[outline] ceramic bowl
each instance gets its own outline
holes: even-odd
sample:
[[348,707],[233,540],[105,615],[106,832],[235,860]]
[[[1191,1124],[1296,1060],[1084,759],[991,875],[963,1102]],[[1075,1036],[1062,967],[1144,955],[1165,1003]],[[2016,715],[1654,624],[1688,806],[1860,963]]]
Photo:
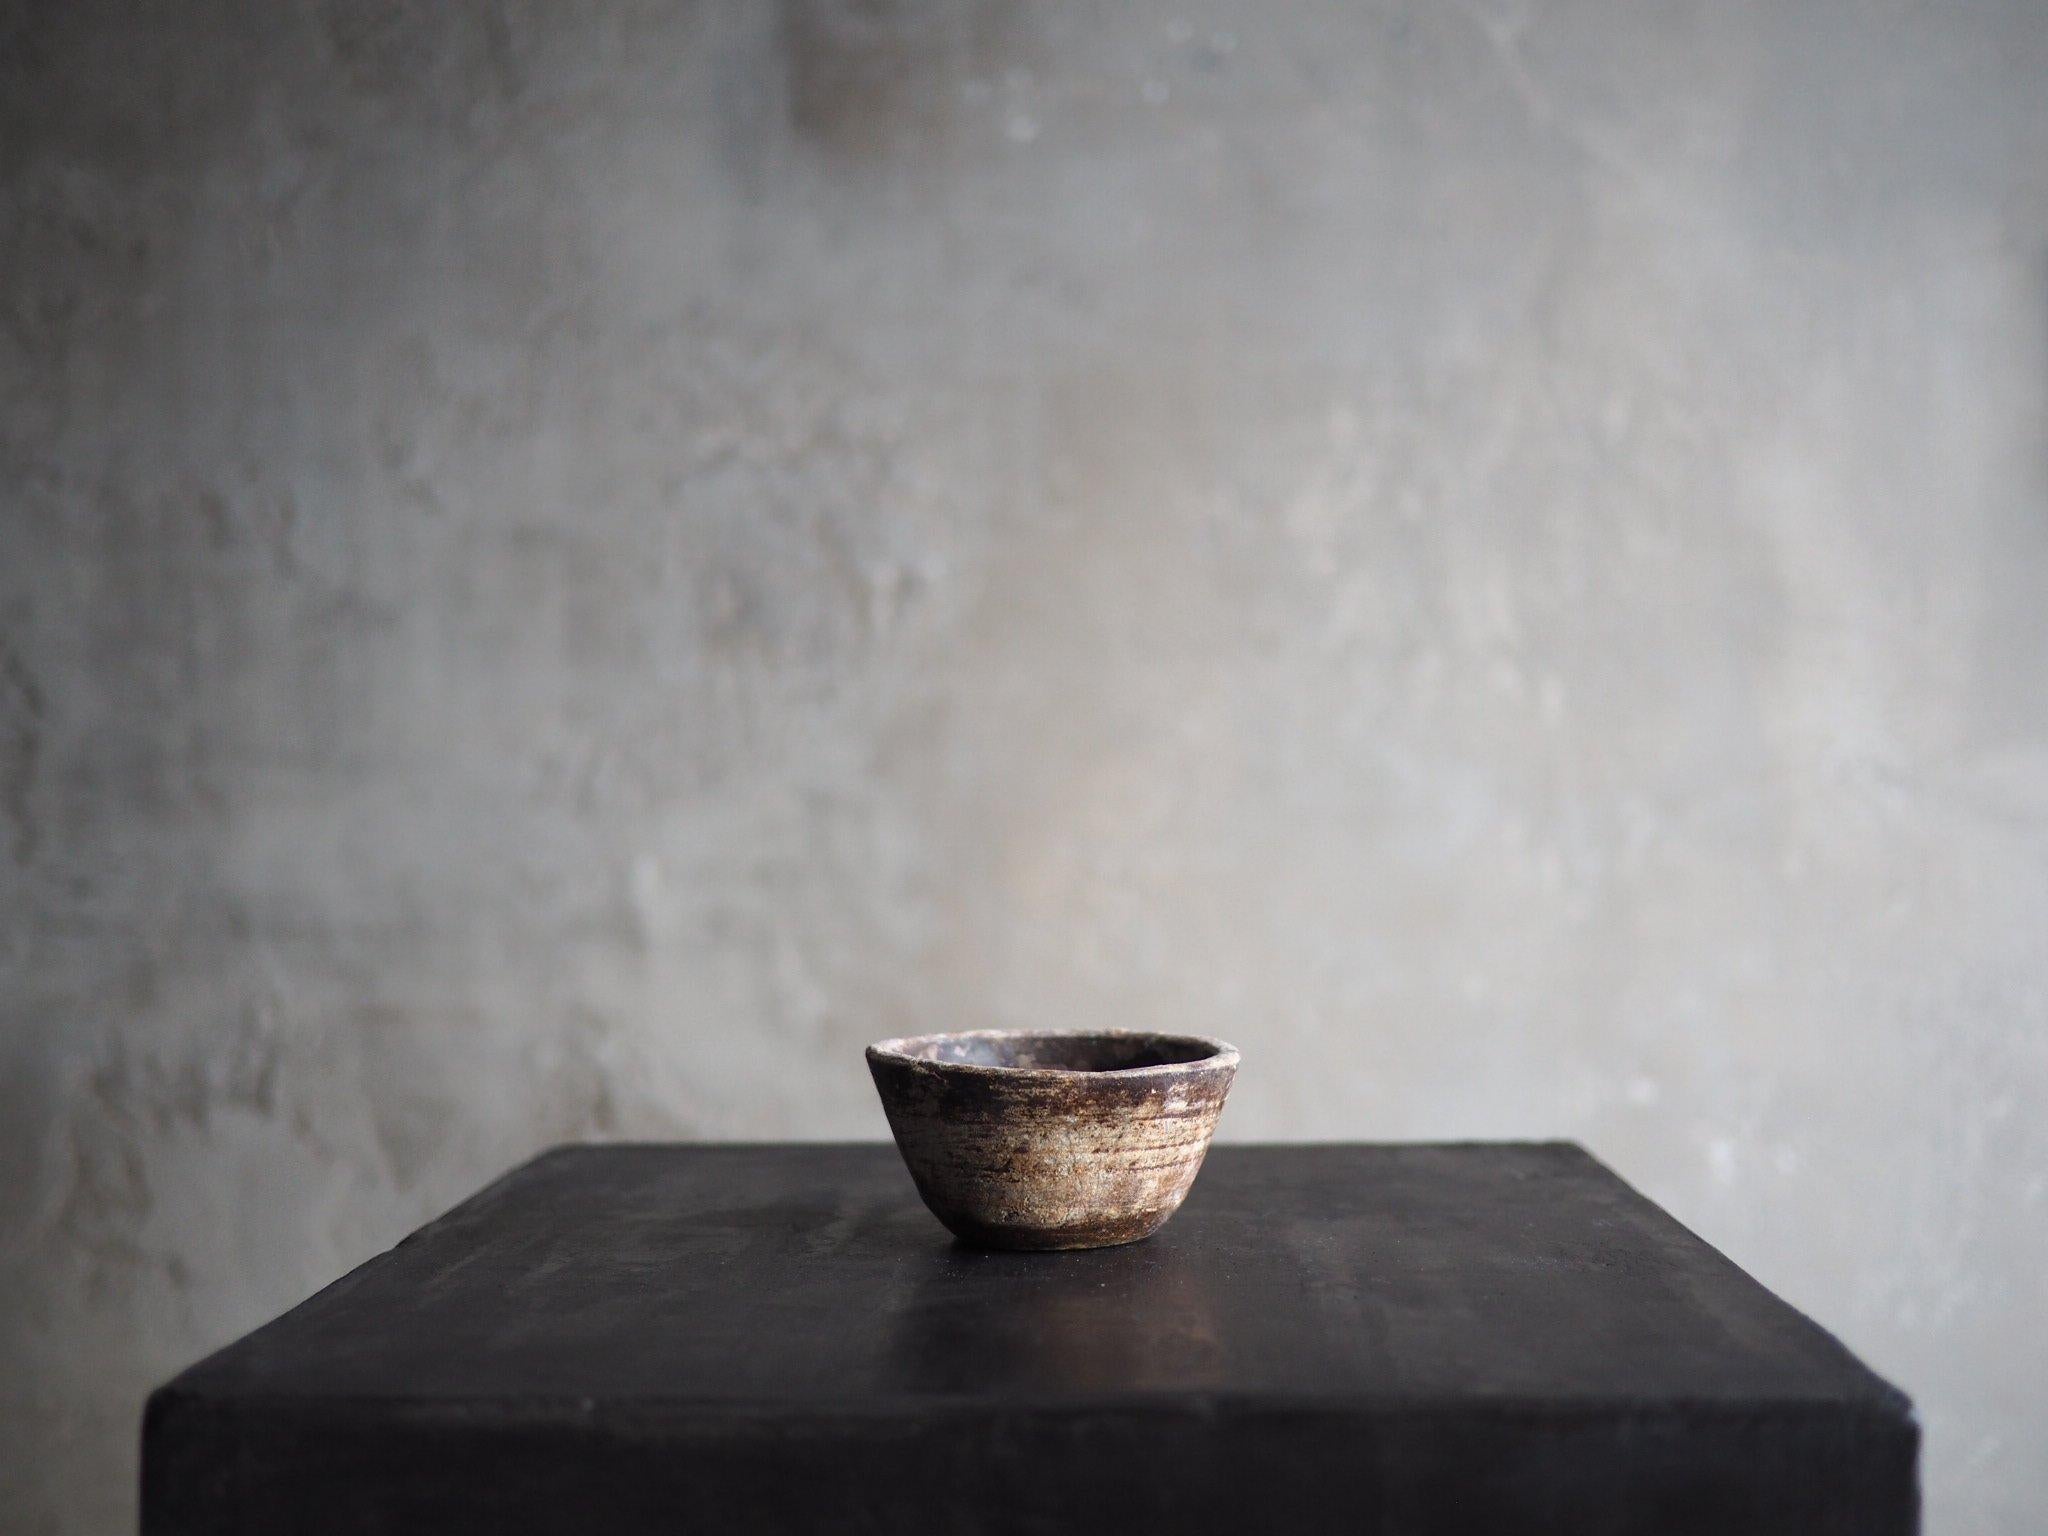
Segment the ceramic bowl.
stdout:
[[1136,1241],[1156,1232],[1180,1205],[1199,1170],[1239,1062],[1237,1049],[1214,1039],[1128,1031],[1079,1032],[977,1031],[886,1040],[867,1048],[867,1060],[899,1149],[928,1208],[963,1241],[987,1247],[1040,1250],[1094,1248]]

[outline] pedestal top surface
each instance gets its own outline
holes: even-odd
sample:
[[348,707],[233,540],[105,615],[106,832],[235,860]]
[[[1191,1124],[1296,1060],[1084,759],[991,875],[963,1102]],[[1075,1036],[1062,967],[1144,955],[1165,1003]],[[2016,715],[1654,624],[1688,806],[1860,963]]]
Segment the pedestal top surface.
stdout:
[[1577,1147],[1566,1144],[1225,1146],[1214,1150],[1183,1210],[1156,1238],[1136,1246],[1071,1254],[1002,1254],[959,1248],[923,1209],[893,1149],[885,1145],[573,1146],[542,1155],[280,1319],[187,1373],[177,1385],[193,1393],[420,1399],[670,1399],[717,1403],[854,1403],[870,1409],[937,1398],[1041,1399],[1228,1395],[1385,1403],[1840,1403],[1892,1408],[1903,1400],[1833,1340]]

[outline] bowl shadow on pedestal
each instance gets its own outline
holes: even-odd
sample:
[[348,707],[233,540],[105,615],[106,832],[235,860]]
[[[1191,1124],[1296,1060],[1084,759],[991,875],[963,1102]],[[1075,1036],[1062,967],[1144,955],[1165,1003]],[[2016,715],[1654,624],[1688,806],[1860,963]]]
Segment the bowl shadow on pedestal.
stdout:
[[1223,1384],[1225,1353],[1217,1307],[1191,1253],[1167,1233],[1143,1243],[1088,1251],[1031,1254],[988,1250],[957,1240],[921,1255],[903,1302],[890,1321],[885,1346],[894,1376],[912,1390],[944,1394],[1065,1395],[1203,1390]]

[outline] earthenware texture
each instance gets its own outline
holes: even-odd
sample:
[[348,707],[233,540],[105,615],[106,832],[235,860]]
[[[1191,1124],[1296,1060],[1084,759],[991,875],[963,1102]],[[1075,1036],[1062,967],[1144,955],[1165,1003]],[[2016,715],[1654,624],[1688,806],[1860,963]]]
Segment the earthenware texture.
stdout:
[[1237,1049],[1214,1039],[1130,1031],[1080,1033],[979,1031],[887,1040],[868,1047],[867,1060],[899,1149],[926,1205],[959,1238],[974,1245],[1015,1249],[1083,1249],[1137,1241],[1157,1231],[1182,1203],[1202,1163],[1239,1062]]

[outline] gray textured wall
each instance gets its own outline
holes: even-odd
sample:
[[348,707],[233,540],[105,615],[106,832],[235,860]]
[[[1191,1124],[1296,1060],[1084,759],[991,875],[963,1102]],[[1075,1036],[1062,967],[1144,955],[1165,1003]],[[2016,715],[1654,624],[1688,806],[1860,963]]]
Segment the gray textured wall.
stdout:
[[282,1308],[536,1146],[564,1137],[880,1136],[858,1045],[886,1032],[982,1023],[1185,1026],[1245,1047],[1229,1136],[1578,1136],[1919,1396],[1937,1536],[2047,1526],[2048,1298],[2048,8],[2036,5],[1342,3],[491,5],[68,2],[0,13],[0,1524],[13,1536],[124,1530],[139,1398],[156,1378]]

